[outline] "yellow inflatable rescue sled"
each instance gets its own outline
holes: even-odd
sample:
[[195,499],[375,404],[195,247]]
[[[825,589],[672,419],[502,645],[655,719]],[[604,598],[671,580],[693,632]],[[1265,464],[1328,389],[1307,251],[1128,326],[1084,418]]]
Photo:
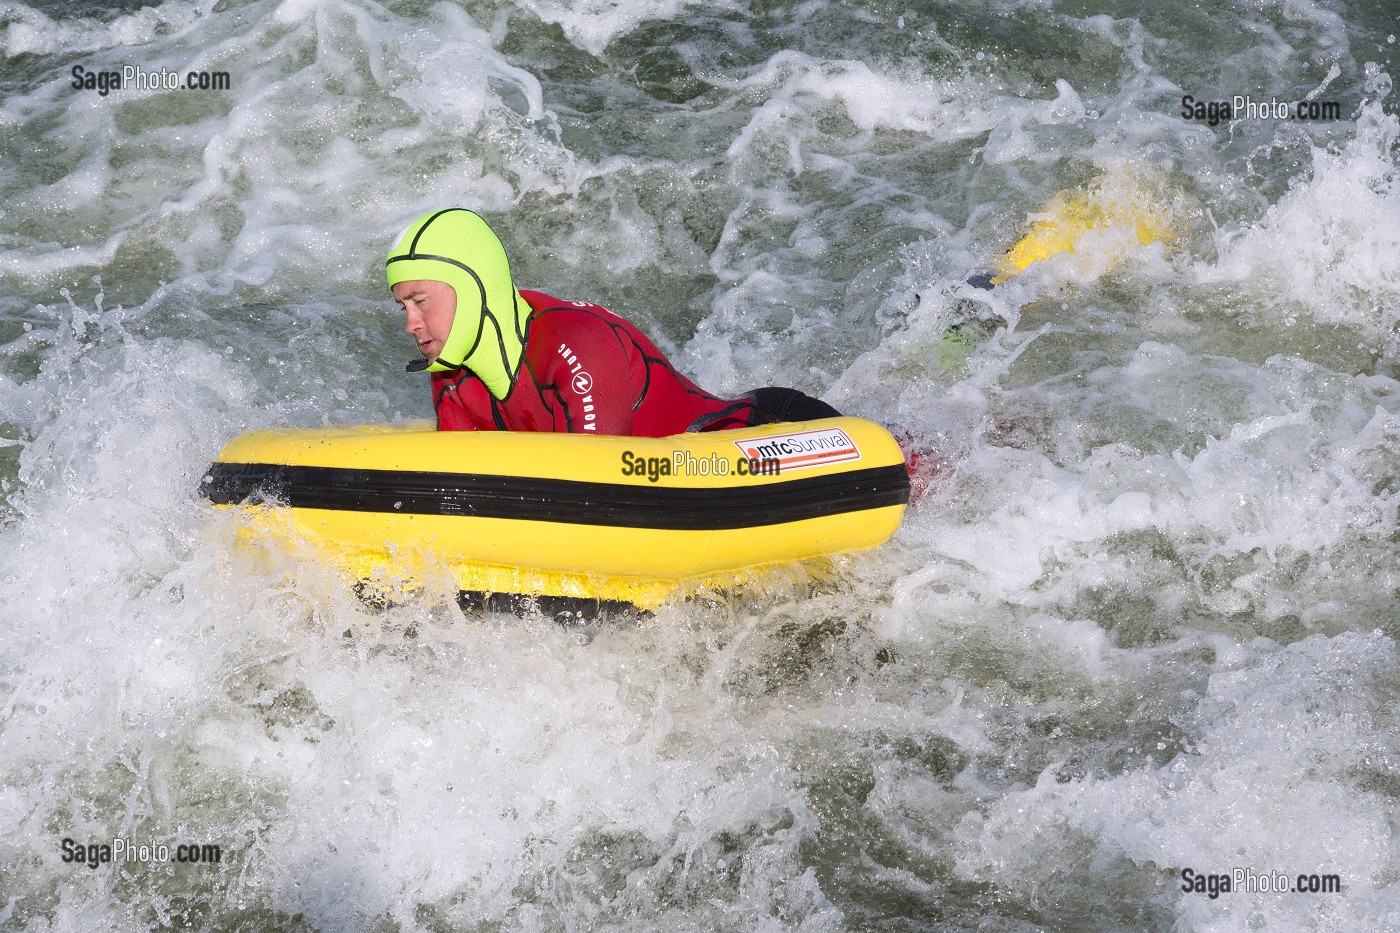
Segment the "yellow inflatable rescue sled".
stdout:
[[312,542],[356,581],[421,576],[446,568],[462,591],[529,594],[623,601],[650,609],[688,586],[740,583],[754,568],[877,546],[898,528],[909,494],[909,481],[900,447],[883,427],[861,419],[842,418],[658,438],[515,432],[438,432],[427,424],[252,431],[228,443],[204,478],[200,493],[219,506],[249,510],[251,534],[298,537]]

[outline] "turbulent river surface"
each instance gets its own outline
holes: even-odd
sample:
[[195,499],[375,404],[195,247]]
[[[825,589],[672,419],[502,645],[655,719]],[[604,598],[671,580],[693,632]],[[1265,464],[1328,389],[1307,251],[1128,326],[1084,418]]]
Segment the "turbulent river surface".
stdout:
[[[485,931],[1400,930],[1400,380],[1400,125],[1393,86],[1399,24],[1393,0],[847,2],[843,0],[390,0],[0,0],[0,927],[9,930]],[[195,494],[221,444],[251,428],[400,421],[430,414],[425,379],[402,372],[415,350],[382,279],[384,250],[413,215],[447,204],[477,209],[502,233],[521,285],[607,305],[641,324],[699,384],[724,395],[771,383],[799,387],[851,414],[900,426],[948,466],[887,546],[839,560],[833,577],[783,576],[757,591],[579,626],[501,613],[466,615],[431,587],[376,610],[304,554],[240,558],[234,521]],[[1091,199],[1105,219],[1076,245],[988,292],[970,286],[1064,190]],[[1006,323],[983,341],[952,346],[942,335],[970,313]],[[223,90],[160,87],[160,72],[202,75]],[[130,67],[148,86],[113,87],[105,75]]]

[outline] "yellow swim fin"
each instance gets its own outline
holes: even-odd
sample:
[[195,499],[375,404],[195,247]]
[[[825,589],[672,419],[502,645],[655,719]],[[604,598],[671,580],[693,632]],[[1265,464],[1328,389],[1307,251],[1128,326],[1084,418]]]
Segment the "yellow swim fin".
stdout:
[[1065,252],[1074,253],[1082,238],[1091,231],[1114,230],[1135,232],[1137,241],[1143,245],[1173,239],[1177,234],[1170,225],[1167,211],[1150,199],[1130,175],[1124,176],[1103,176],[1085,190],[1058,192],[1042,213],[1030,215],[1031,229],[1000,258],[994,273],[975,277],[972,282],[986,288],[1002,284],[1034,263]]

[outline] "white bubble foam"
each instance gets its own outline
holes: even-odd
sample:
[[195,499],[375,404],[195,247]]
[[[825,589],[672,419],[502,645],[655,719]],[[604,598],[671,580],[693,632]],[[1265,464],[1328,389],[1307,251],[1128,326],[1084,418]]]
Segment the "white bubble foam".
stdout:
[[559,25],[567,37],[579,47],[595,56],[601,56],[612,41],[631,32],[644,22],[676,19],[689,9],[700,7],[708,11],[739,10],[739,6],[732,0],[700,4],[692,0],[632,0],[628,3],[617,0],[585,0],[581,2],[565,3],[558,0],[523,0],[521,6],[538,16],[542,21]]
[[185,33],[202,17],[209,15],[216,3],[207,1],[182,3],[176,0],[142,8],[132,13],[122,13],[105,22],[89,17],[54,18],[22,3],[9,4],[3,46],[5,55],[12,58],[24,54],[46,55],[57,53],[90,52],[142,46],[155,40]]
[[1389,77],[1376,71],[1370,84],[1374,97],[1359,108],[1354,132],[1338,146],[1312,146],[1310,173],[1299,180],[1257,221],[1218,234],[1219,262],[1196,267],[1199,280],[1205,283],[1250,282],[1253,289],[1277,302],[1277,318],[1292,318],[1299,309],[1319,322],[1348,325],[1380,342],[1388,338],[1400,321],[1400,276],[1392,259],[1400,250],[1400,178],[1395,167],[1400,135],[1400,118],[1385,112],[1382,102],[1389,90]]
[[[1334,782],[1350,783],[1356,770],[1374,771],[1378,756],[1395,755],[1393,731],[1383,727],[1380,718],[1397,675],[1393,642],[1379,636],[1346,635],[1336,639],[1314,638],[1278,652],[1262,646],[1246,650],[1235,663],[1221,663],[1210,678],[1208,697],[1189,726],[1193,747],[1165,764],[1151,763],[1116,776],[1063,779],[1050,769],[1031,787],[1010,793],[984,814],[969,815],[958,827],[957,874],[1053,899],[1075,882],[1079,865],[1130,890],[1161,892],[1178,921],[1196,929],[1235,929],[1249,918],[1268,926],[1368,928],[1400,907],[1384,880],[1396,858],[1387,824],[1388,800],[1373,791],[1341,790]],[[1344,884],[1342,896],[1233,892],[1215,898],[1181,891],[1182,869],[1206,874],[1283,872],[1291,885],[1298,874],[1337,874]]]

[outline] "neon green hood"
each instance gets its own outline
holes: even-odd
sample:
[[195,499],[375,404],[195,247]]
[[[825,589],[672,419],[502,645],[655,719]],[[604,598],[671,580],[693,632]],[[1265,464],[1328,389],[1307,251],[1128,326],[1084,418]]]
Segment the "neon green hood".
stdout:
[[502,400],[508,395],[523,356],[526,328],[531,308],[514,287],[508,260],[500,240],[480,216],[464,208],[450,208],[426,213],[414,221],[390,248],[385,267],[390,288],[404,281],[428,280],[445,283],[456,291],[456,313],[441,354],[435,361],[417,360],[407,366],[408,371],[444,372],[464,366],[480,377],[494,397]]

